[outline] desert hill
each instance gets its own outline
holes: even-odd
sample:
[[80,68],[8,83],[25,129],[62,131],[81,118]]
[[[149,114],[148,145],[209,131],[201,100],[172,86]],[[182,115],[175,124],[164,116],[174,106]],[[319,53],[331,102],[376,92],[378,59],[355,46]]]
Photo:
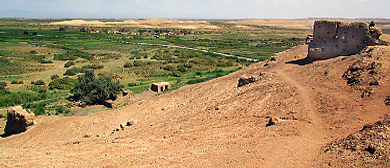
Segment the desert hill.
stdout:
[[[319,167],[371,166],[384,167],[389,165],[389,153],[382,152],[380,157],[376,157],[375,153],[389,148],[376,148],[377,141],[373,141],[370,148],[362,147],[366,141],[353,140],[353,144],[363,143],[358,148],[345,148],[347,142],[352,142],[348,135],[360,136],[364,134],[355,135],[366,125],[384,120],[384,116],[389,113],[389,108],[385,103],[386,97],[390,95],[390,47],[384,46],[368,47],[358,54],[311,62],[306,61],[308,46],[302,45],[277,54],[267,61],[253,64],[229,75],[198,84],[187,86],[152,99],[138,102],[118,109],[81,117],[41,117],[37,119],[36,124],[23,133],[0,139],[0,167],[53,167],[130,167],[134,166],[151,167]],[[389,126],[387,120],[380,125],[382,129],[381,136],[384,143],[389,141]],[[238,87],[239,78],[250,79],[252,83]],[[357,82],[348,84],[349,78]],[[385,34],[383,39],[389,39]]]

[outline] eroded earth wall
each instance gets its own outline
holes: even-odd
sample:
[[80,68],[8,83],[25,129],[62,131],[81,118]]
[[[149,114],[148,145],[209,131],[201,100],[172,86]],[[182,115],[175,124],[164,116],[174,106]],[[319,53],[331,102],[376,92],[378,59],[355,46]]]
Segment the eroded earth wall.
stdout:
[[331,21],[316,21],[314,24],[313,40],[309,44],[308,57],[316,60],[332,58],[337,56],[346,55],[351,55],[359,53],[361,50],[367,46],[371,46],[381,44],[382,41],[379,38],[382,34],[381,30],[375,27],[364,22],[353,22]]

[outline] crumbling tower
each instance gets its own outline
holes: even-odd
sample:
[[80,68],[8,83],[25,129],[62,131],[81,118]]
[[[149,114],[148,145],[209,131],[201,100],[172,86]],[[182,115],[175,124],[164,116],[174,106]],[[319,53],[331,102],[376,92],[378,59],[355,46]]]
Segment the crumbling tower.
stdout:
[[362,22],[353,22],[331,21],[316,21],[314,24],[313,40],[309,44],[308,53],[308,57],[314,60],[326,59],[335,57],[343,55],[351,55],[359,53],[361,50],[367,46],[371,46],[385,43],[378,38],[382,35],[381,30],[375,27],[370,27],[368,23]]

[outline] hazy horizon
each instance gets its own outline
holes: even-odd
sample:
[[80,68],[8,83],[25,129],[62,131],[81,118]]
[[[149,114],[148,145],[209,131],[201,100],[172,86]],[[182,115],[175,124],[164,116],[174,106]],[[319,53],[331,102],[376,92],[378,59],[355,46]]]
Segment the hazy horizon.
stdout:
[[373,18],[390,19],[390,13],[387,11],[390,7],[390,2],[387,0],[331,0],[327,1],[313,0],[246,0],[242,1],[236,0],[200,0],[196,1],[192,0],[168,0],[164,1],[150,0],[110,0],[87,0],[83,1],[69,0],[58,1],[40,0],[0,0],[0,18],[59,18],[63,19],[82,18],[86,19],[91,18],[95,19],[104,18],[129,19],[152,18],[177,19],[221,19],[226,20],[249,19],[294,19],[317,18],[344,18],[348,19],[363,18]]

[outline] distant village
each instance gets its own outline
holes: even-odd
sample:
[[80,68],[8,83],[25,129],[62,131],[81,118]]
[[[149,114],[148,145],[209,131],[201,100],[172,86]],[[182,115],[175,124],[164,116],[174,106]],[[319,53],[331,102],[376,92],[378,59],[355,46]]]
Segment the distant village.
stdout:
[[187,29],[163,28],[165,29],[152,28],[154,29],[150,28],[132,29],[127,27],[119,28],[108,28],[103,28],[85,27],[81,27],[81,28],[65,26],[66,27],[60,27],[59,30],[62,31],[77,32],[77,31],[81,32],[92,33],[103,33],[120,34],[141,35],[145,34],[146,33],[153,36],[158,38],[159,36],[164,35],[179,35],[200,34],[209,34],[212,32],[208,31],[202,31],[196,30],[198,31],[193,32]]

